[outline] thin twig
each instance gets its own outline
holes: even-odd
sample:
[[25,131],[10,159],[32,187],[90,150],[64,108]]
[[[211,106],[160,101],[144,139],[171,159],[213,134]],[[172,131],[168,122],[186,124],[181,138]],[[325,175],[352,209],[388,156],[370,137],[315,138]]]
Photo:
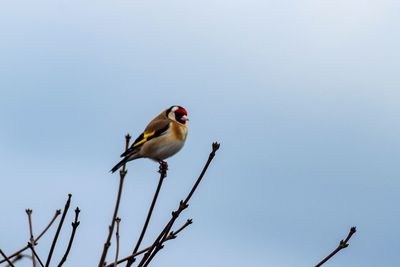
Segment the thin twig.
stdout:
[[[29,258],[30,260],[31,256],[32,255],[22,254],[18,254],[17,256],[13,258],[14,259],[10,261],[14,264],[20,260],[24,258]],[[8,263],[6,266],[7,267],[11,267]]]
[[[37,243],[42,236],[44,235],[54,222],[59,215],[61,214],[61,210],[56,210],[56,211],[53,217],[49,223],[44,229],[39,236],[35,238],[34,243],[37,244]],[[27,245],[26,246],[20,249],[9,256],[7,257],[10,259],[16,257],[29,248]],[[6,260],[5,259],[0,261],[0,264],[6,262]]]
[[[20,260],[24,258],[24,257],[31,258],[31,256],[29,255],[24,254],[20,254],[18,255],[11,260],[11,261],[13,264]],[[10,267],[9,263],[8,265],[7,263],[6,267]]]
[[[139,251],[132,255],[126,257],[117,261],[117,265],[134,258],[137,256],[142,254],[148,251],[152,246],[149,246]],[[191,219],[189,220],[187,220],[187,222],[181,227],[176,231],[172,233],[174,233],[174,237],[170,235],[169,234],[165,241],[167,241],[176,238],[176,237],[178,234],[180,232],[185,228],[192,223]],[[115,266],[115,262],[111,264],[109,264],[106,266],[104,267],[113,267]],[[189,222],[190,221],[190,224]]]
[[29,241],[28,246],[31,250],[34,258],[35,257],[36,258],[41,266],[42,267],[44,267],[43,263],[38,255],[35,250],[33,245],[32,245]]
[[54,249],[58,239],[59,234],[63,225],[65,218],[69,208],[72,195],[73,194],[68,194],[68,199],[65,205],[58,227],[53,240],[45,266],[48,267],[49,267],[53,253]]
[[[163,242],[164,241],[159,241],[161,242],[157,243],[153,250],[149,250],[149,252],[145,254],[144,258],[143,258],[141,263],[137,266],[148,266],[148,265],[159,251],[164,247]],[[147,257],[146,259],[146,255],[148,255]]]
[[76,231],[76,230],[80,223],[80,221],[78,221],[80,210],[78,206],[75,210],[75,218],[73,223],[72,221],[72,230],[67,248],[65,253],[63,257],[58,265],[58,267],[60,267],[63,265],[67,258],[69,253],[72,246],[72,245]]
[[[138,251],[146,231],[152,215],[152,213],[158,197],[163,181],[167,174],[168,167],[167,162],[162,161],[160,162],[159,171],[160,175],[159,182],[157,187],[151,204],[148,212],[147,217],[142,230],[140,236],[132,253],[132,255],[136,253]],[[133,258],[134,259],[128,261],[126,266],[129,267],[132,265],[135,259]]]
[[119,254],[120,240],[120,224],[121,220],[118,216],[116,219],[116,253],[114,263],[114,267],[117,266],[118,258]]
[[352,236],[352,235],[356,233],[356,227],[351,227],[351,228],[345,240],[341,240],[339,243],[338,247],[331,253],[315,266],[315,267],[319,267],[323,265],[325,263],[337,253],[341,250],[348,247],[349,246],[348,242]]
[[12,267],[15,267],[8,257],[7,257],[4,253],[0,248],[0,253],[4,258],[7,263]]
[[[137,252],[133,255],[131,255],[117,261],[117,265],[125,262],[133,258],[146,252],[150,249],[151,246],[147,247]],[[113,267],[115,266],[115,262],[111,263],[107,265],[104,266],[106,267]]]
[[181,226],[178,230],[174,231],[171,231],[155,248],[154,252],[153,252],[145,263],[144,266],[148,266],[148,265],[154,257],[158,252],[160,250],[164,247],[164,243],[169,240],[174,239],[177,237],[178,233],[179,233],[192,223],[193,221],[192,219],[188,219],[185,223],[185,224]]
[[[35,246],[33,234],[32,215],[32,209],[28,209],[24,210],[26,211],[28,218],[29,227],[30,237],[29,241],[32,247],[34,247]],[[33,249],[32,252],[32,261],[33,267],[36,267],[36,261],[35,259]]]
[[165,241],[172,239],[175,239],[179,233],[183,230],[188,226],[193,223],[193,219],[187,219],[187,220],[179,229],[175,231],[171,231],[167,237],[166,237]]
[[[105,243],[103,249],[101,257],[99,263],[98,267],[102,267],[106,263],[105,262],[109,247],[111,246],[111,240],[115,225],[115,220],[118,214],[118,213],[123,186],[124,180],[125,177],[127,172],[126,169],[126,164],[124,164],[122,168],[122,170],[120,170],[120,176],[119,185],[116,202],[112,219],[111,224],[109,227],[109,232]],[[129,147],[129,144],[131,136],[128,133],[125,137],[126,142],[125,145],[125,151],[127,151]]]
[[61,213],[61,209],[57,209],[59,210],[56,210],[54,217],[52,219],[46,227],[35,239],[35,243],[37,243],[42,236],[44,235],[54,222],[56,219]]
[[147,266],[157,253],[162,247],[168,235],[168,234],[176,220],[179,217],[180,213],[188,207],[189,200],[190,200],[193,194],[202,180],[203,177],[215,155],[216,151],[220,148],[220,144],[215,141],[212,145],[212,150],[206,163],[200,175],[193,186],[191,190],[187,196],[184,201],[181,201],[177,210],[172,212],[172,216],[170,220],[165,227],[161,232],[149,250],[144,256],[138,266],[139,267]]

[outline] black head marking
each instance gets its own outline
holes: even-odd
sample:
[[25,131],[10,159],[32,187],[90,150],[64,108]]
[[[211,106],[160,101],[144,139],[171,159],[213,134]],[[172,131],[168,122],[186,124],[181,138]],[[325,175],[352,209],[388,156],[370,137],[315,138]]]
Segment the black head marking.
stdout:
[[174,107],[177,107],[179,109],[185,109],[181,106],[177,105],[174,105],[172,106],[166,110],[166,116],[168,116],[170,112],[171,112]]

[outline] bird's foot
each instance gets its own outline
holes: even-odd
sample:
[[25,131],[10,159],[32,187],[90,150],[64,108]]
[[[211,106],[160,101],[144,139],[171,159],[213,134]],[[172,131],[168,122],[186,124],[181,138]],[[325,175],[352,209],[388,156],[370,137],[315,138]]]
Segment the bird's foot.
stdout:
[[167,169],[168,171],[168,166],[167,162],[163,160],[160,160],[158,161],[160,165],[159,169],[159,173],[163,173],[166,174]]

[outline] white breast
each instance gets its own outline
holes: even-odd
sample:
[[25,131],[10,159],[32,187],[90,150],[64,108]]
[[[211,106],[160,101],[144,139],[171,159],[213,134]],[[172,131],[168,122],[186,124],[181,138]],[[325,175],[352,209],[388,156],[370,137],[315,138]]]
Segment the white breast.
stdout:
[[181,139],[177,139],[169,130],[167,133],[159,137],[153,139],[145,143],[142,147],[140,151],[141,156],[150,158],[156,160],[164,160],[172,156],[178,152],[184,145],[186,138]]

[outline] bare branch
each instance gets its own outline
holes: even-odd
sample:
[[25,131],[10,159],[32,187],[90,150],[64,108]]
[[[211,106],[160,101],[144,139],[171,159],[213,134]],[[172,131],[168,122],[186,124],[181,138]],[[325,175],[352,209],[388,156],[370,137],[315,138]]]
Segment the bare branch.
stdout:
[[59,209],[57,210],[56,211],[54,217],[52,219],[46,227],[38,236],[38,237],[35,238],[35,242],[36,244],[43,235],[44,235],[54,222],[59,215],[61,214],[61,210]]
[[212,145],[212,150],[206,163],[200,175],[193,186],[191,190],[187,196],[184,201],[181,201],[177,210],[172,212],[172,216],[170,220],[165,227],[158,236],[149,250],[144,256],[138,266],[139,267],[147,266],[157,253],[162,247],[168,235],[168,234],[176,220],[179,216],[181,212],[187,208],[189,201],[203,178],[205,173],[214,157],[216,152],[220,148],[220,144],[215,141]]
[[63,223],[64,221],[69,208],[72,195],[73,194],[68,194],[68,199],[65,205],[58,227],[53,240],[45,266],[48,267],[49,267],[53,253],[54,249],[58,239],[59,234],[63,225]]
[[7,257],[4,253],[0,248],[0,253],[4,258],[7,263],[12,267],[15,267],[8,257]]
[[356,233],[356,227],[351,227],[351,228],[346,238],[345,239],[340,241],[338,247],[331,253],[315,266],[315,267],[319,267],[323,265],[325,263],[337,253],[341,250],[348,247],[348,242],[354,233]]
[[[14,259],[10,261],[14,264],[18,261],[24,258],[28,258],[31,259],[31,256],[26,254],[18,254],[17,256],[13,258]],[[8,263],[6,266],[7,267],[11,267]]]
[[[59,215],[61,214],[61,210],[56,210],[55,214],[52,219],[49,223],[44,229],[39,236],[35,238],[34,243],[37,244],[37,243],[42,236],[44,235],[54,222]],[[29,248],[27,245],[26,246],[20,249],[12,254],[8,257],[10,259],[16,257],[17,257],[23,252]],[[6,260],[5,259],[0,261],[0,264],[6,262]]]
[[[190,218],[179,228],[175,231],[170,231],[179,216],[188,206],[191,198],[198,187],[215,155],[220,146],[218,143],[213,143],[211,152],[206,163],[197,179],[185,199],[180,201],[178,209],[172,212],[172,216],[152,245],[139,251],[140,246],[144,238],[157,200],[162,186],[163,181],[167,175],[167,164],[164,162],[160,162],[160,179],[157,187],[139,238],[131,255],[118,261],[120,246],[120,219],[117,217],[122,194],[124,179],[127,173],[125,163],[120,172],[120,181],[113,216],[113,220],[109,227],[109,232],[100,258],[99,267],[115,267],[119,264],[128,261],[129,265],[133,263],[135,257],[145,253],[138,267],[147,266],[162,247],[165,242],[176,238],[179,233],[193,222]],[[28,245],[8,257],[0,250],[1,254],[5,258],[0,263],[7,262],[12,267],[14,266],[10,258],[15,257],[15,261],[23,257],[22,252],[29,248],[32,252],[33,263],[36,258],[41,267],[49,267],[51,262],[52,256],[60,234],[64,221],[69,209],[72,195],[69,194],[57,229],[52,242],[46,264],[44,264],[35,251],[35,247],[38,241],[46,232],[51,226],[62,211],[58,210],[51,221],[35,240],[32,227],[31,209],[26,211],[28,215],[30,231],[30,241]],[[72,230],[66,252],[57,267],[61,267],[65,262],[69,254],[79,223],[78,218],[80,211],[78,207],[75,211],[75,219],[72,225]],[[107,256],[108,251],[111,245],[111,237],[114,231],[115,225],[117,225],[116,236],[116,255],[113,264],[106,265],[105,261]],[[130,136],[126,135],[125,151],[129,148]]]
[[[148,251],[151,247],[151,246],[148,247],[139,251],[134,254],[124,258],[117,261],[117,265],[134,258]],[[167,241],[176,238],[177,234],[183,230],[185,228],[192,223],[191,219],[189,220],[187,220],[187,222],[181,227],[176,231],[174,233],[174,237],[173,237],[169,235],[168,236],[165,241]],[[104,267],[113,267],[115,266],[115,262],[111,264],[109,264],[106,266]],[[190,221],[190,224],[189,222]]]
[[[105,262],[109,247],[111,246],[111,240],[115,225],[115,219],[117,218],[122,192],[123,187],[124,179],[127,173],[126,168],[126,164],[124,164],[120,173],[119,188],[118,190],[116,202],[112,219],[111,224],[109,227],[109,231],[102,253],[98,266],[101,267],[105,264]],[[126,142],[125,145],[125,151],[127,151],[129,147],[129,144],[131,137],[128,133],[125,137]]]
[[[28,220],[29,226],[30,237],[29,241],[32,247],[36,246],[35,245],[33,234],[32,218],[32,211],[31,209],[27,209],[25,210],[28,216]],[[32,261],[33,267],[36,267],[36,261],[35,259],[33,249],[32,252]]]
[[188,226],[193,223],[193,219],[187,219],[187,220],[184,225],[182,225],[179,229],[175,231],[171,231],[167,237],[166,237],[165,241],[172,239],[175,239],[179,233],[183,230]]
[[43,263],[40,258],[37,254],[35,250],[33,245],[29,242],[28,241],[28,246],[31,250],[34,258],[35,257],[36,258],[41,266],[42,267],[44,267]]
[[154,257],[158,252],[160,250],[164,247],[164,243],[169,240],[174,239],[177,237],[178,233],[185,229],[188,226],[193,223],[192,219],[188,219],[185,223],[185,224],[180,227],[177,231],[172,231],[156,246],[154,251],[150,256],[146,262],[145,261],[144,266],[148,266],[148,265]]
[[[167,162],[162,161],[160,162],[159,171],[160,175],[159,182],[157,187],[151,204],[148,212],[146,220],[139,238],[134,249],[132,253],[132,255],[136,253],[138,251],[144,236],[149,223],[151,218],[152,213],[158,197],[164,178],[167,176],[167,172],[168,168]],[[135,260],[135,258],[128,260],[126,267],[130,267]]]
[[60,267],[63,265],[67,258],[69,253],[72,246],[72,245],[76,231],[76,230],[80,223],[80,221],[78,221],[80,210],[78,206],[75,210],[75,218],[73,223],[72,221],[72,230],[67,248],[65,253],[63,257],[58,265],[58,267]]
[[[133,255],[131,255],[117,261],[117,265],[125,262],[136,257],[137,256],[142,254],[146,252],[150,249],[150,246],[137,252]],[[112,263],[107,265],[103,265],[106,267],[113,267],[115,266],[115,262]]]
[[117,224],[116,229],[116,253],[114,263],[114,267],[117,266],[118,258],[119,254],[120,240],[120,236],[119,231],[120,231],[119,227],[120,229],[120,224],[121,220],[118,216],[116,219],[116,226]]

